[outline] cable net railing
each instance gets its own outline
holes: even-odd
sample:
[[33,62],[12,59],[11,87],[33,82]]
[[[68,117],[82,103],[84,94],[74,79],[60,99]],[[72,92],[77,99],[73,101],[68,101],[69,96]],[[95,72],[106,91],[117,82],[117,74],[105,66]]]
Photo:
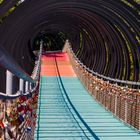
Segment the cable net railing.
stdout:
[[[41,41],[40,46],[40,50],[38,55],[38,59],[35,62],[34,68],[31,76],[30,76],[15,63],[9,59],[5,60],[5,62],[3,62],[0,58],[0,62],[2,66],[6,69],[7,69],[6,76],[6,93],[0,93],[0,139],[3,140],[32,140],[34,137],[34,131],[36,119],[36,114],[38,95],[39,80],[40,72],[41,61],[42,47],[42,42]],[[15,76],[19,78],[19,88],[17,92],[13,94],[12,86],[13,88],[13,76]],[[1,51],[4,59],[6,56],[5,52]],[[13,63],[11,64],[6,64],[8,63]]]
[[[66,45],[65,43],[64,51],[66,51],[67,52],[74,70],[80,80],[84,86],[88,91],[92,97],[105,107],[105,109],[113,113],[114,117],[115,116],[123,122],[131,127],[137,131],[140,132],[140,91],[138,87],[140,86],[140,82],[124,81],[118,80],[107,77],[104,76],[92,71],[80,62],[72,50],[70,43],[67,41]],[[137,87],[137,89],[129,88],[130,84],[132,88],[133,87]],[[123,86],[119,86],[118,84],[123,84]],[[111,82],[113,81],[114,83]]]

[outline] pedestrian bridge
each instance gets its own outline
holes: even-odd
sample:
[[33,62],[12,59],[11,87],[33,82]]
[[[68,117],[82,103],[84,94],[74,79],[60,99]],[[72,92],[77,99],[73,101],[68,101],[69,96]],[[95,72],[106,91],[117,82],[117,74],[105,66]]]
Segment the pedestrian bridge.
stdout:
[[140,135],[133,130],[122,122],[116,118],[109,112],[91,96],[89,94],[77,77],[73,69],[69,59],[67,53],[61,53],[56,52],[52,53],[47,53],[42,56],[41,72],[39,93],[37,114],[36,127],[34,137],[35,140],[119,140],[117,139],[124,140],[140,140]]
[[[140,97],[139,90],[121,86],[110,82],[115,81],[117,83],[122,82],[124,85],[124,81],[115,80],[98,74],[85,67],[76,57],[72,51],[69,43],[66,41],[63,51],[51,52],[42,52],[42,41],[40,44],[40,48],[33,72],[31,77],[27,74],[16,64],[12,58],[6,56],[5,51],[1,49],[0,52],[2,55],[0,62],[3,67],[7,69],[6,76],[6,94],[0,92],[0,137],[4,140],[34,140],[99,140],[139,140],[140,138]],[[19,78],[19,89],[16,94],[12,94],[13,80],[13,74]],[[135,85],[135,82],[128,81],[126,84]]]
[[69,140],[77,140],[81,139],[96,140],[140,140],[140,30],[139,26],[140,20],[140,0],[47,0],[0,0],[0,140]]

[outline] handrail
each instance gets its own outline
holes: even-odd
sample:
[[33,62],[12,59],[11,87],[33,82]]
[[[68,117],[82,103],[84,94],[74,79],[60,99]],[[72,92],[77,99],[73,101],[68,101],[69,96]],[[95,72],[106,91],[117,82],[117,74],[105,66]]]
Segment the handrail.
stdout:
[[[134,87],[132,86],[126,86],[127,85],[126,81],[123,81],[116,79],[106,77],[94,72],[81,63],[73,52],[70,45],[66,44],[64,49],[68,54],[73,67],[75,72],[77,75],[77,76],[85,88],[94,99],[101,104],[104,108],[110,112],[116,117],[124,123],[126,124],[137,132],[139,133],[140,131],[140,91],[138,87],[137,86],[139,83],[138,81],[136,86],[134,83],[136,82],[128,81],[127,82],[132,85],[135,85]],[[114,83],[119,83],[124,83],[119,85],[118,85]],[[112,81],[111,82],[111,83],[108,82]]]
[[26,93],[21,93],[21,91],[16,91],[18,92],[13,95],[8,95],[4,93],[1,93],[0,91],[0,99],[14,99],[22,95],[24,96],[28,96],[35,91],[38,86],[38,81],[40,69],[41,63],[41,59],[42,51],[43,43],[41,40],[40,45],[40,49],[39,53],[38,60],[35,61],[35,65],[31,76],[26,73],[13,59],[12,57],[8,56],[7,52],[3,49],[0,49],[0,63],[3,67],[11,72],[19,78],[30,83],[35,84],[35,86],[31,89],[27,91],[24,92]]
[[18,92],[12,95],[8,95],[4,93],[1,93],[0,91],[0,99],[7,100],[7,99],[12,100],[17,98],[21,96],[26,96],[26,97],[31,95],[32,93],[36,91],[37,88],[39,83],[37,81],[37,83],[34,88],[29,91],[26,92],[21,94],[21,92],[20,91],[16,91]]
[[[25,139],[23,140],[33,139],[34,130],[35,126],[35,118],[37,103],[36,103],[38,95],[39,80],[41,63],[41,57],[42,53],[43,41],[41,41],[40,44],[40,50],[38,54],[38,58],[35,62],[34,68],[31,76],[26,73],[4,50],[5,49],[0,49],[0,64],[7,70],[6,73],[6,94],[0,92],[0,124],[2,124],[0,127],[2,130],[2,134],[0,138],[7,139],[11,138],[18,139]],[[15,94],[11,93],[13,92],[12,85],[13,87],[13,74],[19,78],[19,89]],[[14,112],[14,116],[10,115]],[[16,123],[13,122],[17,121],[16,122]]]
[[8,70],[15,75],[20,78],[26,81],[28,81],[32,83],[35,83],[34,79],[31,78],[30,75],[25,72],[14,60],[11,56],[9,56],[7,52],[0,46],[0,65],[2,66],[7,70]]
[[96,72],[95,72],[87,67],[85,67],[87,66],[80,62],[80,61],[77,57],[75,53],[73,51],[71,46],[69,44],[69,48],[75,59],[82,67],[90,73],[99,78],[106,81],[113,82],[119,84],[125,84],[127,87],[127,85],[140,86],[140,82],[129,81],[125,80],[127,81],[124,80],[121,80],[108,77],[100,74]]

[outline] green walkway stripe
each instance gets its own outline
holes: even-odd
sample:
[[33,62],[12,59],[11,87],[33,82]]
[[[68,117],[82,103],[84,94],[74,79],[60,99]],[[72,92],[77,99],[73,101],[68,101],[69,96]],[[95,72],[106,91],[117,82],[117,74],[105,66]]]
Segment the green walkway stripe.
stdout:
[[[38,105],[37,114],[38,115],[36,128],[34,138],[36,140],[86,140],[88,139],[92,140],[96,140],[83,123],[73,108],[74,107],[77,111],[84,121],[88,126],[100,140],[140,140],[140,134],[137,133],[132,129],[114,117],[111,113],[107,111],[91,97],[83,87],[78,78],[70,77],[61,77],[61,83],[58,77],[41,77],[40,90]],[[72,108],[71,104],[69,102],[71,102],[73,106]]]

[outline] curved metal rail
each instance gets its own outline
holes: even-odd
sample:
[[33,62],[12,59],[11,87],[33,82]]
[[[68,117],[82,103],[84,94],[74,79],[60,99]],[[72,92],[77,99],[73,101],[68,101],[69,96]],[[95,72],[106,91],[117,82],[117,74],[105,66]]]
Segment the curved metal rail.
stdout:
[[114,80],[116,82],[109,81],[109,79],[105,77],[105,81],[99,74],[97,77],[96,72],[94,76],[94,74],[88,71],[88,68],[84,67],[82,63],[76,57],[72,51],[71,47],[67,44],[65,49],[64,47],[64,49],[68,54],[73,67],[78,77],[84,86],[88,91],[91,96],[92,96],[109,111],[113,113],[113,115],[128,125],[135,129],[139,131],[140,129],[140,104],[140,91],[139,89],[135,89],[136,85],[134,83],[136,82],[132,82],[134,85],[128,87],[128,84],[125,83],[126,88],[121,85],[116,85],[121,83],[118,83]]
[[69,48],[75,59],[82,67],[90,73],[99,78],[103,80],[108,81],[112,83],[112,82],[116,84],[124,84],[126,86],[131,85],[136,87],[139,88],[140,84],[140,82],[130,81],[126,81],[112,78],[102,75],[96,72],[95,72],[87,67],[85,66],[87,65],[85,65],[81,62],[80,61],[76,55],[73,51],[71,46],[69,42]]
[[20,90],[15,94],[11,95],[3,94],[5,93],[0,93],[0,98],[5,99],[13,99],[19,97],[21,95],[27,96],[30,92],[31,93],[36,90],[36,88],[38,85],[39,76],[41,61],[42,48],[43,42],[40,42],[40,49],[39,53],[38,60],[35,61],[35,65],[31,76],[24,71],[13,59],[13,58],[9,56],[7,52],[5,50],[1,48],[0,51],[0,65],[2,66],[20,79],[21,79],[29,83],[34,85],[33,88],[32,88],[24,93],[23,92],[25,91],[20,91]]

